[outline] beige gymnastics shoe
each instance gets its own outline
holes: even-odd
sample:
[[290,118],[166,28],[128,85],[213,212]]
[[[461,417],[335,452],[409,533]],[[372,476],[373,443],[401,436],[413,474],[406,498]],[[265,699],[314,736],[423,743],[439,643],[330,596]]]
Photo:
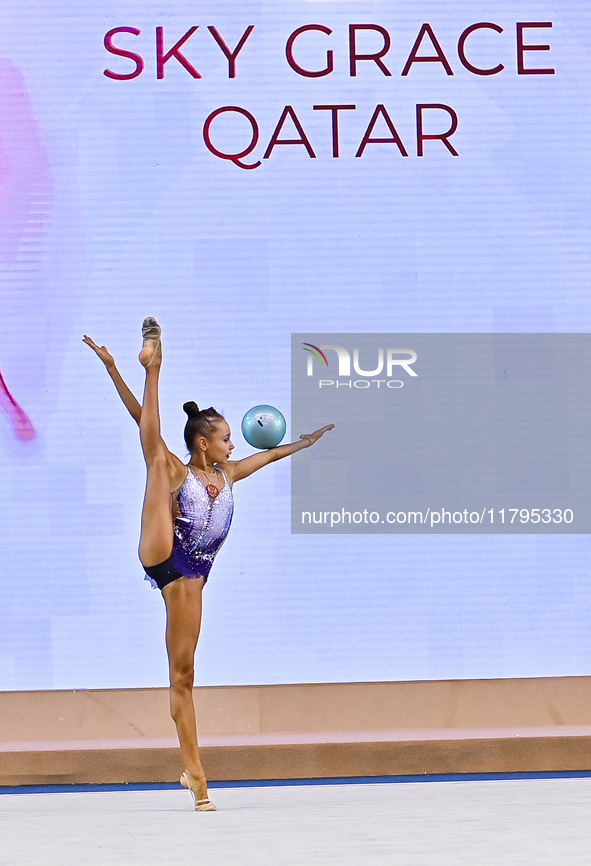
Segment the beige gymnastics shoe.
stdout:
[[196,782],[189,772],[185,770],[180,778],[180,782],[183,787],[189,789],[193,797],[195,811],[203,811],[207,812],[212,811],[217,811],[215,804],[208,798],[198,800],[194,790],[197,786]]
[[154,317],[148,317],[144,319],[142,327],[143,347],[139,356],[140,363],[145,367],[150,366],[155,359],[160,355],[161,347],[160,339],[161,335],[161,328]]

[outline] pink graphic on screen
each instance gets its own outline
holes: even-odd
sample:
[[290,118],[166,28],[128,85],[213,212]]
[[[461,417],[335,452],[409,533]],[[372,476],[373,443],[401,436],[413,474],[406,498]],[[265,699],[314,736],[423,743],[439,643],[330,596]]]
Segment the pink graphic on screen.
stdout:
[[[14,348],[14,333],[19,331],[19,321],[26,324],[24,331],[29,330],[32,319],[43,318],[47,300],[43,296],[43,288],[37,276],[44,253],[44,240],[50,220],[53,191],[48,161],[22,75],[8,59],[0,59],[0,327],[3,331],[0,346],[0,415],[7,417],[17,441],[27,442],[35,438],[35,429],[25,410],[18,402],[19,371],[39,361],[38,357],[27,358],[27,341],[23,339],[24,345]],[[30,354],[34,356],[40,352],[37,346]],[[44,371],[38,369],[37,374],[42,380]]]
[[0,369],[0,405],[11,423],[15,435],[18,440],[25,442],[35,438],[36,433],[33,425],[26,413],[8,390]]

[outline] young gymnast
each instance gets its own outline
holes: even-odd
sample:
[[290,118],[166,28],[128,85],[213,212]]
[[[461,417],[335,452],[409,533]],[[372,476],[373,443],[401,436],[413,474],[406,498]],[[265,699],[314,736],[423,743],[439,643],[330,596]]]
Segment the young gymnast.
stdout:
[[232,485],[268,464],[312,445],[335,425],[329,424],[313,433],[300,436],[300,441],[260,452],[241,460],[230,461],[233,446],[229,424],[213,407],[201,411],[193,401],[183,407],[188,416],[184,435],[190,459],[187,465],[168,450],[161,436],[158,399],[158,379],[162,357],[160,325],[151,316],[142,323],[143,347],[138,357],[146,372],[143,402],[141,406],[122,379],[109,352],[85,335],[83,340],[103,362],[125,406],[139,426],[141,444],[147,468],[146,489],[142,512],[139,558],[152,584],[161,590],[166,606],[166,641],[170,678],[170,711],[176,726],[185,769],[179,781],[192,792],[196,811],[213,811],[217,808],[208,797],[207,783],[199,755],[193,695],[194,657],[200,629],[202,606],[202,590],[214,560],[229,531],[233,510]]

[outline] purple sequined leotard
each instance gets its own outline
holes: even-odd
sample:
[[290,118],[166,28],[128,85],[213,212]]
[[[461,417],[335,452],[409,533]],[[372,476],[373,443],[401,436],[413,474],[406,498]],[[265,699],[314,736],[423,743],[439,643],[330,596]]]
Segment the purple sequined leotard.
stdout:
[[194,472],[189,467],[185,481],[177,494],[178,512],[174,522],[174,538],[170,564],[186,577],[201,576],[207,578],[216,555],[220,549],[229,531],[233,514],[233,497],[231,487],[223,470],[218,468],[218,472],[223,476],[224,484],[217,496],[212,498]]

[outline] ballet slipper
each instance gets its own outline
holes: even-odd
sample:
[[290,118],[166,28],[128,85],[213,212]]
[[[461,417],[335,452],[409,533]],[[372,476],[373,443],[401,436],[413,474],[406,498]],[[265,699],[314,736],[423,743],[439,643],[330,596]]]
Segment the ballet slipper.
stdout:
[[161,332],[161,328],[154,317],[148,317],[144,319],[142,327],[143,346],[139,358],[143,366],[148,367],[159,356],[161,344],[160,342]]
[[195,811],[202,811],[206,812],[213,811],[217,811],[216,807],[208,797],[204,799],[198,799],[195,790],[197,784],[195,780],[188,771],[185,770],[180,778],[180,782],[182,786],[190,790],[193,797]]

